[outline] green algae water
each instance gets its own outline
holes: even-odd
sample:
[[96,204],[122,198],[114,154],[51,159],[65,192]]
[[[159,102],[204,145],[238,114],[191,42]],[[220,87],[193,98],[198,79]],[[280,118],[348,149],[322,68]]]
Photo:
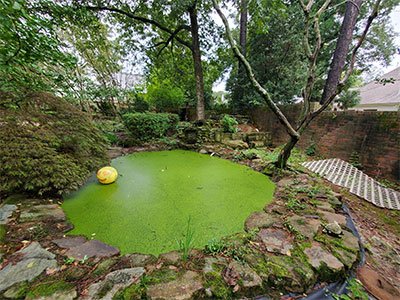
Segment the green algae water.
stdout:
[[97,239],[119,248],[122,254],[137,252],[157,255],[164,252],[178,249],[178,241],[182,239],[187,227],[188,219],[194,232],[193,246],[202,248],[209,240],[242,231],[245,219],[254,211],[260,210],[272,199],[274,186],[268,177],[249,168],[223,159],[188,151],[175,150],[173,151],[147,152],[128,155],[113,160],[112,165],[120,174],[118,181],[110,185],[102,185],[93,181],[88,183],[78,191],[68,196],[64,201],[63,208],[75,228],[69,234],[80,234]]

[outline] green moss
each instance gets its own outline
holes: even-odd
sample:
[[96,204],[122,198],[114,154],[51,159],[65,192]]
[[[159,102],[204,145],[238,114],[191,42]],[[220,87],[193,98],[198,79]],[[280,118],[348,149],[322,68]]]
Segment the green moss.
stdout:
[[219,272],[209,272],[205,274],[205,288],[209,288],[212,291],[213,297],[211,298],[216,299],[231,299],[232,297],[232,292],[230,288],[228,287],[223,278]]
[[140,284],[134,284],[118,292],[114,295],[113,300],[131,300],[142,299],[142,298],[145,294],[146,288],[144,285]]
[[109,280],[106,280],[102,286],[99,291],[98,291],[96,296],[100,299],[104,298],[107,294],[113,287],[113,282]]
[[111,259],[107,259],[99,263],[97,267],[92,273],[93,276],[96,277],[100,276],[104,274],[115,264],[117,260],[114,258],[109,258]]
[[178,278],[181,274],[181,272],[178,272],[174,270],[172,270],[168,268],[161,268],[163,269],[156,270],[146,276],[146,284],[155,284],[169,282],[174,280]]
[[5,241],[7,230],[5,225],[0,224],[0,243],[6,242]]
[[343,249],[343,250],[351,252],[356,254],[358,253],[358,249],[356,249],[350,248],[345,246],[342,239],[339,237],[333,237],[321,234],[318,234],[313,238],[317,241],[324,244],[326,246],[330,249],[337,248]]
[[29,289],[29,285],[28,282],[24,281],[24,282],[17,284],[10,288],[3,294],[5,296],[3,297],[14,299],[25,299],[26,294],[27,294]]
[[68,283],[64,281],[59,281],[55,282],[47,282],[40,284],[36,286],[27,293],[26,299],[34,299],[43,296],[50,296],[54,294],[55,292],[60,291],[68,290],[73,288],[74,286],[70,283]]

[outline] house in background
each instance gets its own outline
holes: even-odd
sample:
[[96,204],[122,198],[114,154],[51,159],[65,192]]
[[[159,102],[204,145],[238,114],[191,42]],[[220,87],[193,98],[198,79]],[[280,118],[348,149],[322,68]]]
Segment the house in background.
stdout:
[[360,94],[361,100],[359,104],[352,108],[348,110],[370,111],[400,111],[400,66],[394,70],[382,76],[381,80],[377,81],[372,81],[360,88]]

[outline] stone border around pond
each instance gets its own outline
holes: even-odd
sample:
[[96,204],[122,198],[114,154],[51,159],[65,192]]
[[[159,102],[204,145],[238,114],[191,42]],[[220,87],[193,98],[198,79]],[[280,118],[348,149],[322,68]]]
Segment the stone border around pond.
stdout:
[[[359,241],[346,226],[346,217],[341,209],[341,195],[333,193],[322,181],[306,174],[298,174],[281,179],[277,184],[273,201],[262,210],[251,214],[244,223],[244,231],[209,243],[203,250],[193,249],[186,261],[178,251],[162,254],[157,258],[151,255],[139,254],[118,255],[117,249],[94,239],[88,240],[83,237],[64,237],[65,233],[72,228],[58,204],[29,199],[10,198],[0,209],[0,227],[5,233],[2,238],[4,255],[0,273],[0,291],[6,299],[138,299],[144,297],[148,299],[232,299],[266,295],[274,299],[288,293],[309,293],[317,283],[331,282],[343,277],[356,265],[359,255]],[[257,170],[261,169],[258,164],[251,166]]]

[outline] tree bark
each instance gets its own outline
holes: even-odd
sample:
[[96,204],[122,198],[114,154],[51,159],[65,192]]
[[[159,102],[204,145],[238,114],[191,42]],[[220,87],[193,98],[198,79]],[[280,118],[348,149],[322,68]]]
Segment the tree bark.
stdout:
[[[247,26],[248,20],[247,0],[240,0],[239,6],[240,12],[240,30],[239,41],[241,53],[245,58],[247,55]],[[244,95],[244,86],[245,82],[246,70],[244,65],[239,59],[238,66],[238,70],[236,83],[235,90],[236,99],[240,101]]]
[[192,43],[191,48],[194,66],[194,70],[196,89],[196,97],[197,101],[196,110],[196,119],[201,120],[205,119],[205,110],[204,87],[203,69],[202,66],[201,55],[199,39],[199,28],[197,18],[197,11],[194,5],[194,7],[189,8],[190,24],[191,24],[190,28],[192,37]]
[[347,1],[346,6],[344,18],[341,27],[338,39],[326,82],[325,83],[324,90],[320,102],[321,105],[325,104],[329,99],[337,93],[337,89],[339,84],[342,73],[353,37],[353,33],[360,7],[363,1],[364,0],[354,0],[350,1]]

